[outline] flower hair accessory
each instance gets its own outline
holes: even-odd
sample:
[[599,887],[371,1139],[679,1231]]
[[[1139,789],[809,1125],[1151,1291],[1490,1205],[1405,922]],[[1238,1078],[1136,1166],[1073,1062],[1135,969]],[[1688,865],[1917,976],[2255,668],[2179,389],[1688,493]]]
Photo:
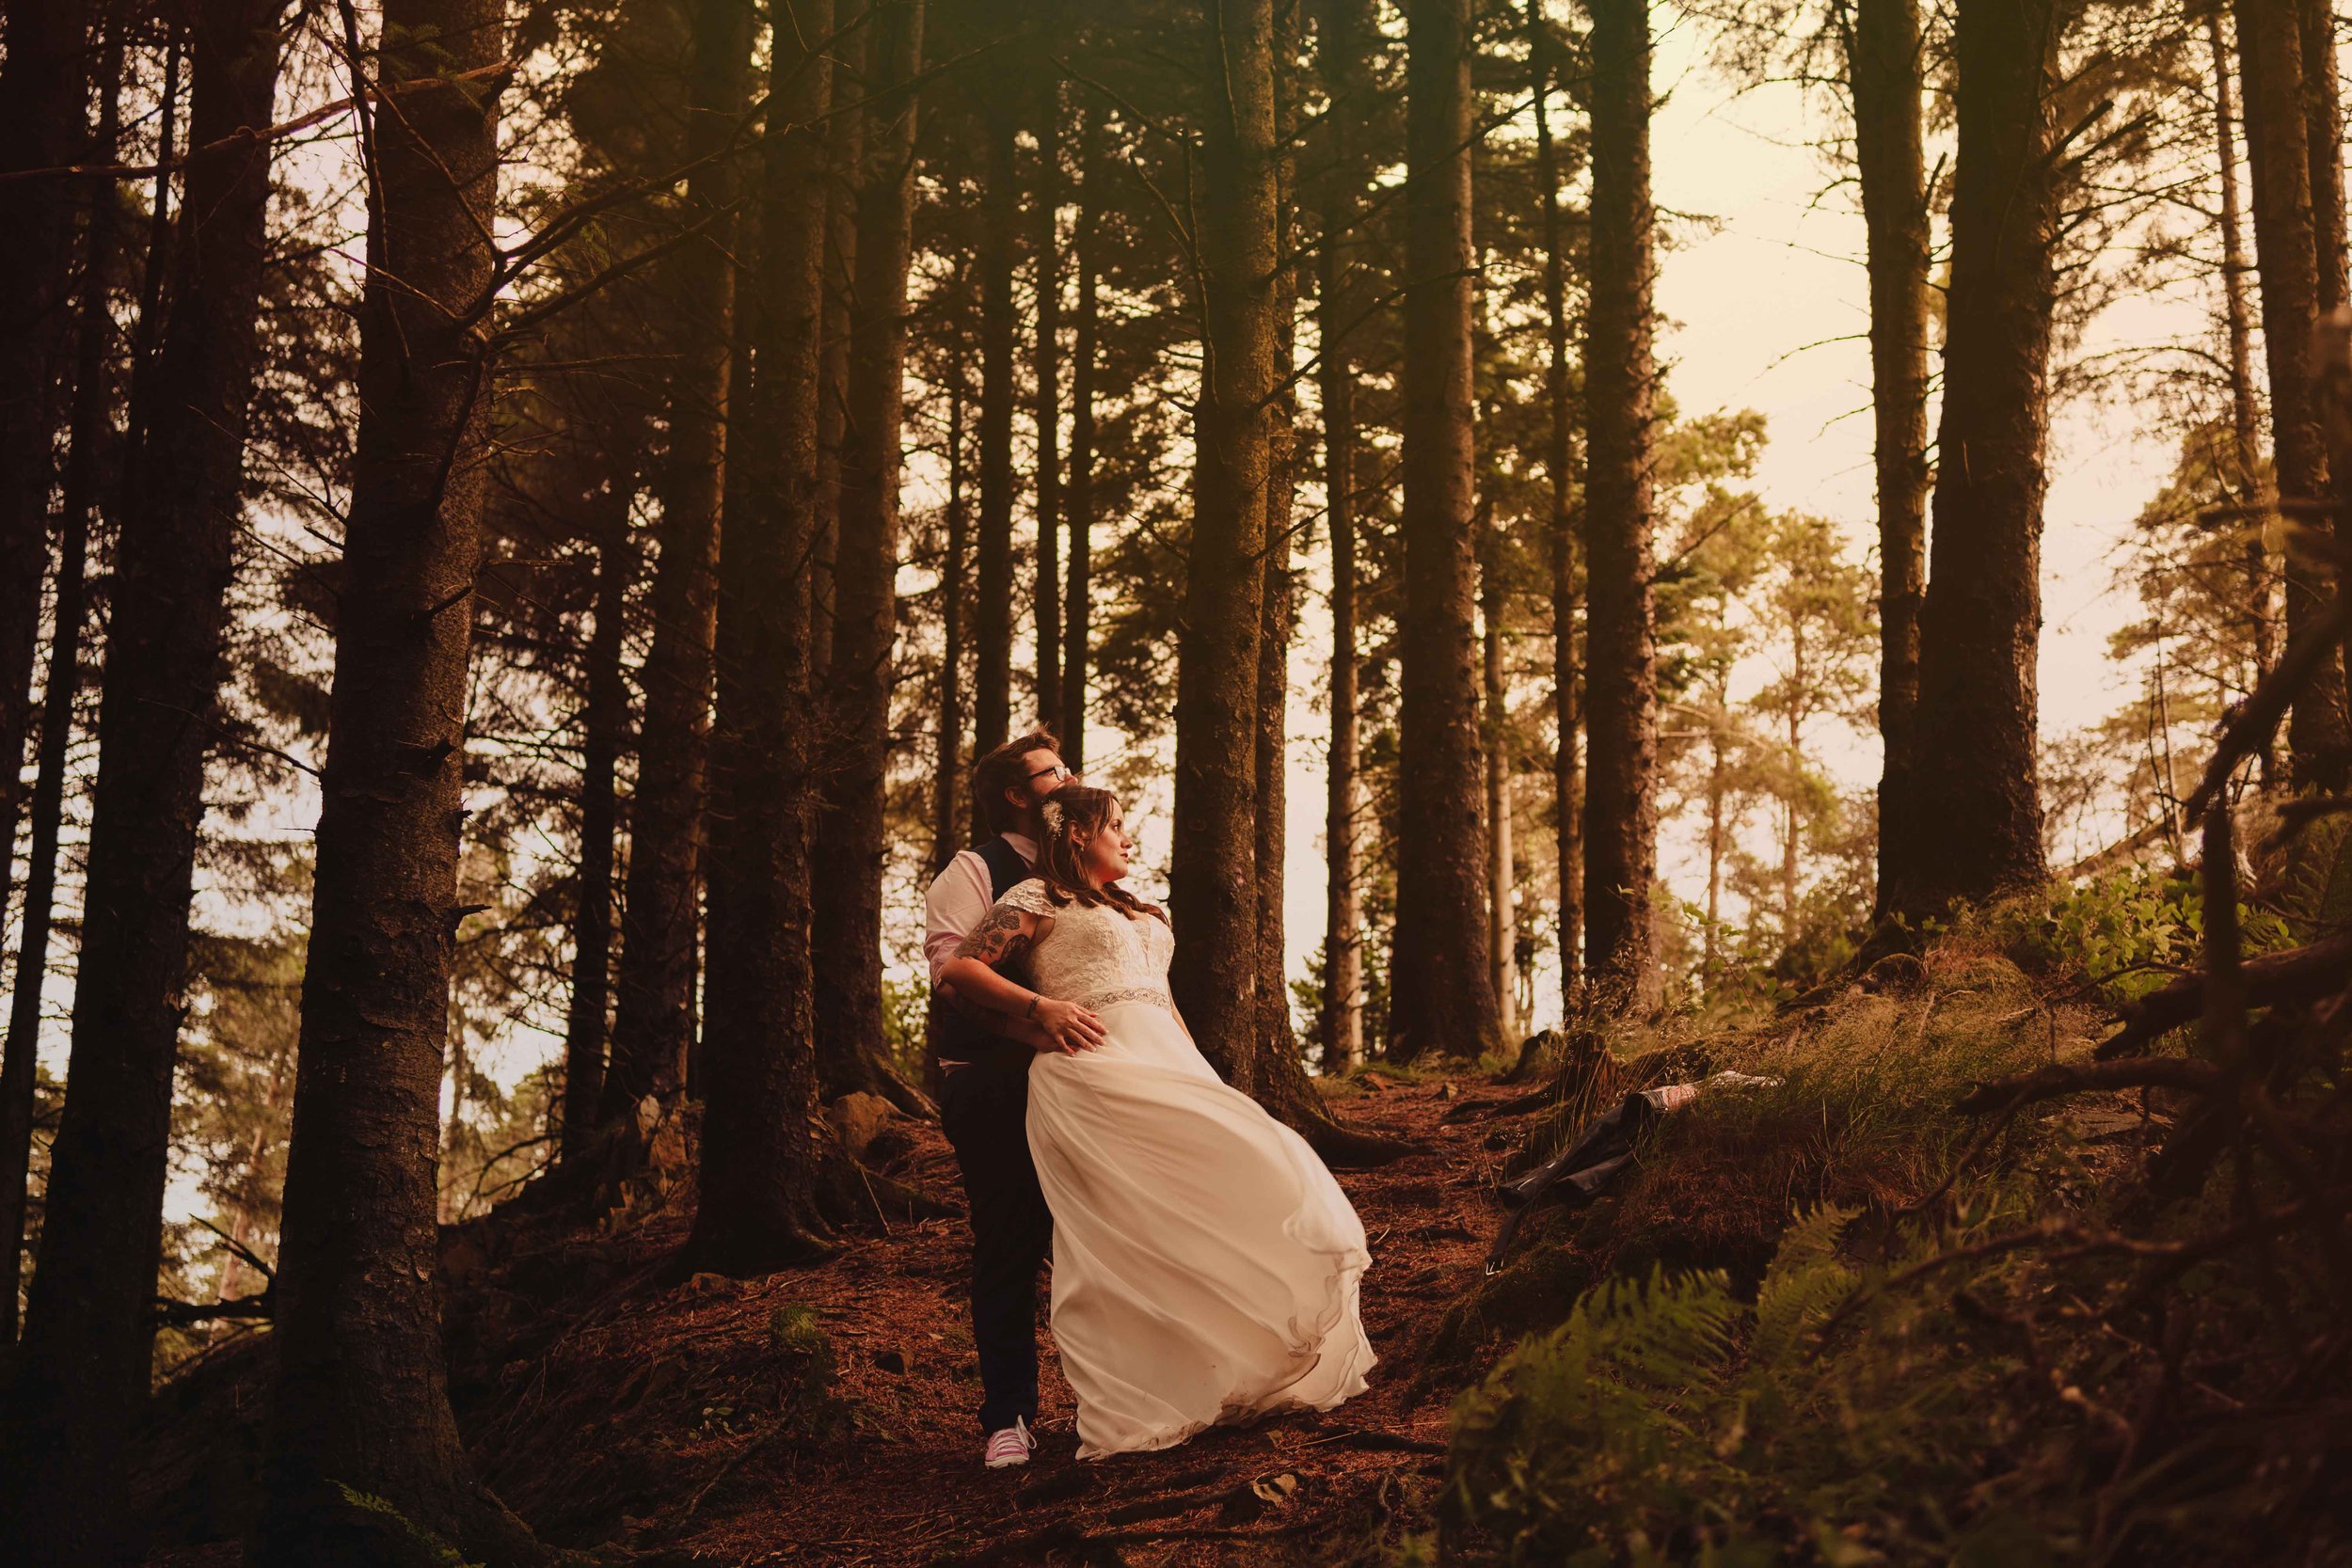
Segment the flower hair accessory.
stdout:
[[1062,807],[1058,802],[1049,800],[1042,803],[1041,810],[1042,820],[1049,832],[1058,832],[1061,828],[1064,815]]

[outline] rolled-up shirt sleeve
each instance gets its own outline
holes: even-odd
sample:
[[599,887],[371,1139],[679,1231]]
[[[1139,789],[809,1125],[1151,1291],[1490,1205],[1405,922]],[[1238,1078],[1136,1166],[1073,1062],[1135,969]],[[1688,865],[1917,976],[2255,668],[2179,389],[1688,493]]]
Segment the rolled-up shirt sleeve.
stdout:
[[965,850],[958,854],[932,883],[927,896],[927,930],[924,946],[932,983],[936,987],[940,974],[966,935],[981,921],[993,904],[990,877],[985,863],[976,850]]

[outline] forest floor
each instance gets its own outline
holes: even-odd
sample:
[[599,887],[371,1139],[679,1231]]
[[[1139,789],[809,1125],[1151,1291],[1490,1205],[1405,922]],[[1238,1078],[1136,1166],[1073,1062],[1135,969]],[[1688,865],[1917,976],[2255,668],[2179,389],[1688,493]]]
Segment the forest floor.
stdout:
[[[1441,1120],[1482,1079],[1388,1078],[1371,1071],[1339,1108],[1357,1126],[1424,1144],[1431,1152],[1339,1178],[1364,1221],[1374,1257],[1361,1305],[1378,1361],[1368,1392],[1329,1414],[1281,1416],[1248,1429],[1219,1429],[1168,1451],[1078,1463],[1071,1395],[1044,1334],[1040,1448],[1030,1465],[990,1472],[980,1465],[977,1368],[965,1295],[970,1233],[961,1217],[892,1223],[886,1232],[854,1235],[835,1260],[743,1282],[709,1275],[664,1286],[662,1262],[685,1234],[683,1213],[641,1214],[597,1238],[482,1222],[444,1241],[453,1402],[484,1479],[548,1541],[607,1560],[719,1565],[1028,1563],[1231,1564],[1388,1562],[1405,1536],[1427,1530],[1441,1481],[1451,1385],[1415,1386],[1442,1314],[1474,1289],[1501,1212],[1490,1195],[1503,1151],[1486,1148],[1494,1124]],[[256,1447],[258,1344],[167,1386],[155,1478],[162,1538],[189,1544],[149,1560],[153,1568],[214,1568],[236,1561],[230,1532],[246,1479],[224,1483],[221,1455]],[[893,1173],[927,1192],[961,1196],[951,1155],[935,1125],[898,1120]]]

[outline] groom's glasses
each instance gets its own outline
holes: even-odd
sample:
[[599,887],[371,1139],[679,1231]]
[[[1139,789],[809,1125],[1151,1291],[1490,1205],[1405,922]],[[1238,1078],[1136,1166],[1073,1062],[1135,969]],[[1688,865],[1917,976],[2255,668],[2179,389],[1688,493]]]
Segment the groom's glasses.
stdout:
[[1041,778],[1049,778],[1058,782],[1074,777],[1067,767],[1058,763],[1032,773],[1026,776],[1032,781]]

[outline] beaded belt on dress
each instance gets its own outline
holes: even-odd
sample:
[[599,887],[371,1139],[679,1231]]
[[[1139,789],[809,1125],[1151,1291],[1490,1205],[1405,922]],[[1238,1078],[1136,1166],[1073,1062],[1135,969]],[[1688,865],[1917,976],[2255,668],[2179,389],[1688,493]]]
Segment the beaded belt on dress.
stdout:
[[1091,1010],[1099,1010],[1115,1005],[1133,1002],[1150,1003],[1174,1013],[1173,998],[1164,990],[1148,986],[1115,990],[1094,994],[1082,999],[1080,1005]]

